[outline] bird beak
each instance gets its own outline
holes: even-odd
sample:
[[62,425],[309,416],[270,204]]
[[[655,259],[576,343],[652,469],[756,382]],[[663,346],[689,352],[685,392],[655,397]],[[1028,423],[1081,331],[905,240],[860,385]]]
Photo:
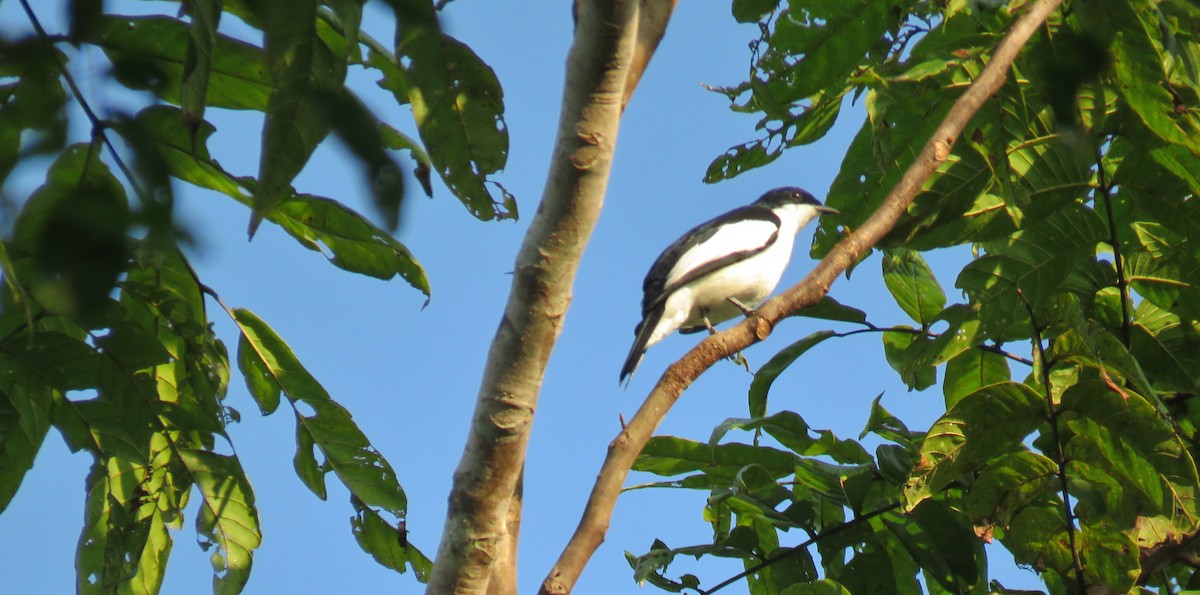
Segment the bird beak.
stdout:
[[831,207],[825,206],[818,206],[814,208],[822,215],[828,214],[831,215],[837,215],[841,212]]

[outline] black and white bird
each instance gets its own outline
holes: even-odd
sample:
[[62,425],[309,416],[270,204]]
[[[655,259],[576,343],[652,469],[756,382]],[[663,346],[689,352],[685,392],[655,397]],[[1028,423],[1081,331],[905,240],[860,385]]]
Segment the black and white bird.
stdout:
[[667,248],[652,265],[643,282],[642,319],[635,329],[635,339],[620,374],[622,384],[632,376],[647,348],[674,332],[694,333],[749,312],[760,304],[776,287],[790,259],[796,234],[813,219],[823,214],[837,214],[837,210],[825,206],[806,191],[792,186],[769,190],[752,204],[735,209],[691,229]]

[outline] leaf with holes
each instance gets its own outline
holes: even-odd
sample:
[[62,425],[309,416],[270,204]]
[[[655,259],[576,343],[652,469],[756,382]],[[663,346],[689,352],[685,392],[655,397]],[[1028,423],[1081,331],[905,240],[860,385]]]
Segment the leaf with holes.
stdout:
[[431,6],[422,6],[402,22],[398,35],[397,53],[400,60],[407,60],[406,78],[408,94],[420,136],[428,151],[432,164],[445,183],[474,216],[482,220],[516,218],[515,205],[503,190],[501,199],[497,200],[488,189],[489,177],[501,170],[506,164],[509,146],[508,132],[504,119],[503,92],[494,72],[469,47],[441,32]]
[[305,484],[319,496],[324,495],[311,473],[312,446],[318,447],[326,462],[321,470],[332,470],[353,495],[367,505],[383,509],[403,520],[407,511],[407,500],[393,469],[356,425],[348,411],[333,400],[316,379],[303,367],[290,348],[270,327],[248,310],[235,309],[233,314],[241,332],[295,408],[298,422],[305,435],[297,442],[298,458],[305,463],[296,468]]
[[218,548],[212,555],[214,593],[239,594],[249,577],[254,551],[260,546],[262,537],[252,489],[237,458],[199,450],[178,450],[178,457],[199,491],[202,498],[196,518],[196,530],[202,547],[206,549],[214,545]]

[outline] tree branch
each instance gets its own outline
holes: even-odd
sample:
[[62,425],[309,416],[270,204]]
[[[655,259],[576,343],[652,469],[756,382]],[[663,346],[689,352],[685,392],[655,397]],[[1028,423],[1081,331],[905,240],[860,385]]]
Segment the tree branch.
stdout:
[[1072,561],[1073,569],[1078,593],[1088,593],[1082,562],[1077,544],[1076,527],[1076,520],[1070,502],[1070,493],[1066,459],[1057,418],[1058,412],[1055,406],[1052,388],[1050,364],[1046,357],[1041,330],[1038,326],[1033,307],[1021,290],[1017,288],[1017,294],[1029,314],[1035,356],[1040,364],[1041,380],[1045,391],[1047,419],[1051,429],[1051,437],[1054,444],[1058,479],[1060,483],[1064,519]]
[[974,114],[1003,84],[1009,67],[1032,34],[1063,0],[1039,0],[1028,8],[997,47],[990,61],[979,76],[955,103],[941,124],[882,204],[861,227],[834,247],[804,280],[761,306],[756,315],[729,329],[707,338],[666,370],[637,413],[611,444],[577,529],[543,584],[542,593],[568,593],[574,585],[587,562],[603,540],[621,487],[636,458],[670,408],[686,388],[702,373],[718,361],[766,338],[776,322],[806,306],[816,304],[842,272],[866,253],[891,230],[929,177],[948,156],[954,143]]
[[467,444],[454,477],[445,527],[426,593],[486,593],[496,559],[514,560],[504,552],[510,508],[520,478],[532,419],[547,362],[563,323],[580,257],[600,212],[609,175],[636,32],[639,0],[591,0],[580,3],[575,41],[568,57],[563,103],[555,149],[541,203],[517,255],[508,302],[489,351]]
[[638,26],[636,42],[622,97],[622,110],[626,107],[644,72],[664,35],[669,21],[678,0],[643,0],[638,17]]

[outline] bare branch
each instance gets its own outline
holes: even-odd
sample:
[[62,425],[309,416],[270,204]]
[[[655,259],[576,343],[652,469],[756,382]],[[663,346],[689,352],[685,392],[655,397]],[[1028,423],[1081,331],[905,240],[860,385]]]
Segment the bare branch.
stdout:
[[948,156],[953,145],[975,113],[1003,84],[1009,67],[1032,34],[1060,4],[1063,0],[1038,0],[1020,17],[997,47],[991,60],[978,77],[956,102],[930,139],[882,204],[860,228],[839,243],[804,280],[763,305],[756,314],[732,328],[707,338],[667,369],[640,409],[611,444],[577,529],[542,586],[542,593],[566,593],[571,590],[587,562],[604,539],[615,503],[625,479],[637,456],[678,397],[699,375],[721,359],[768,337],[775,323],[803,307],[817,303],[840,274],[869,250],[890,231],[929,177]]
[[515,564],[514,558],[505,553],[508,524],[519,517],[510,514],[523,466],[530,427],[547,362],[563,323],[580,257],[599,215],[609,176],[628,72],[635,41],[639,0],[588,0],[579,5],[576,38],[569,55],[562,110],[552,163],[540,206],[530,226],[516,260],[508,303],[489,351],[467,444],[454,478],[444,532],[427,592],[433,594],[487,593],[494,563],[499,559]]
[[635,48],[627,77],[622,99],[622,110],[627,105],[652,57],[665,33],[666,28],[678,0],[643,0],[638,17],[638,28]]

